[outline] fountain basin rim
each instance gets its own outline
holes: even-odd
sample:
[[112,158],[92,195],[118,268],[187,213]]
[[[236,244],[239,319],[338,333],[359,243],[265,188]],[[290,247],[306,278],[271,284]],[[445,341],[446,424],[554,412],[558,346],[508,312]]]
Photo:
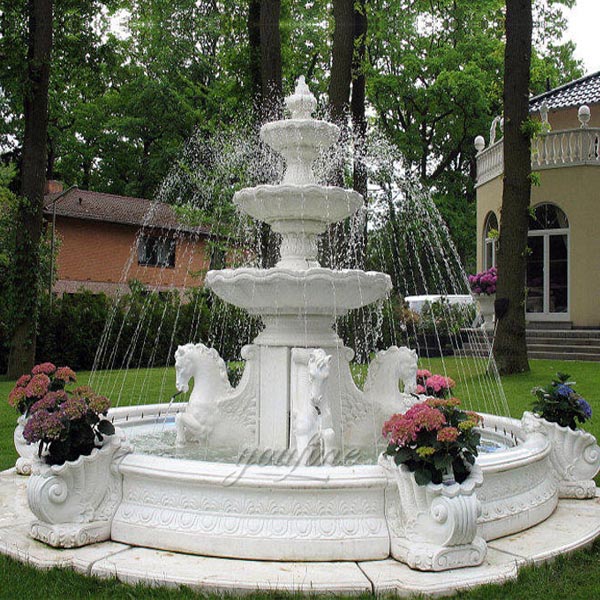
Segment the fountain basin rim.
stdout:
[[[270,138],[273,133],[280,135],[283,132],[298,131],[304,133],[308,131],[316,133],[321,136],[329,138],[330,139],[323,139],[323,144],[327,143],[331,145],[339,138],[340,132],[340,127],[326,120],[309,118],[304,119],[296,118],[266,122],[261,128],[259,135],[266,142],[270,144],[272,139],[268,140],[264,138]],[[289,144],[289,140],[278,138],[279,146]]]
[[[320,203],[327,200],[332,199],[339,202],[345,200],[349,203],[358,204],[357,209],[362,203],[362,195],[354,190],[347,189],[337,186],[328,186],[315,183],[300,184],[298,183],[282,183],[280,184],[262,184],[252,187],[241,189],[234,193],[233,200],[234,204],[239,205],[243,201],[247,201],[246,195],[251,199],[258,198],[262,195],[261,199],[274,201],[279,200],[289,200],[288,196],[294,196],[294,199],[305,194],[308,196],[312,194],[315,196],[314,200]],[[307,205],[313,198],[300,198]]]
[[[290,473],[291,467],[287,466],[248,464],[239,465],[232,463],[189,459],[135,453],[135,441],[133,439],[134,452],[126,457],[121,464],[123,468],[148,473],[156,472],[166,474],[172,472],[176,462],[185,465],[184,474],[192,480],[206,476],[212,477],[218,474],[221,482],[225,471],[244,469],[244,484],[252,485],[252,480],[258,485],[265,485],[264,477],[268,476],[271,483],[273,478]],[[543,434],[529,433],[523,438],[521,431],[521,422],[517,419],[482,413],[486,422],[507,429],[507,437],[513,432],[517,437],[518,445],[487,454],[483,453],[476,458],[484,473],[495,473],[514,469],[545,458],[550,453],[551,447],[549,440]],[[290,486],[297,487],[299,481],[312,481],[311,487],[322,487],[323,483],[330,483],[334,488],[344,480],[352,484],[358,474],[362,482],[372,480],[374,485],[385,477],[384,468],[377,464],[360,464],[356,465],[314,466],[298,466],[293,469]],[[188,402],[180,402],[110,408],[108,416],[116,426],[128,423],[133,426],[144,419],[176,414],[186,408]]]
[[324,315],[334,317],[385,298],[392,288],[391,278],[386,274],[374,271],[350,270],[335,270],[319,267],[298,270],[282,267],[264,269],[243,267],[236,269],[212,270],[207,273],[204,284],[226,302],[245,309],[252,314],[271,315]]
[[294,222],[293,231],[312,234],[325,232],[327,224],[338,222],[356,213],[363,204],[362,196],[357,192],[338,187],[315,184],[291,184],[271,185],[265,184],[254,187],[242,189],[234,194],[233,202],[239,210],[258,220],[266,222],[272,225],[281,222]]
[[258,465],[215,462],[140,454],[135,453],[126,457],[118,467],[122,474],[139,474],[145,476],[150,475],[157,478],[175,479],[179,481],[191,482],[228,487],[263,488],[267,485],[277,489],[319,489],[384,488],[387,482],[384,471],[376,465],[302,466],[295,467],[271,465]]

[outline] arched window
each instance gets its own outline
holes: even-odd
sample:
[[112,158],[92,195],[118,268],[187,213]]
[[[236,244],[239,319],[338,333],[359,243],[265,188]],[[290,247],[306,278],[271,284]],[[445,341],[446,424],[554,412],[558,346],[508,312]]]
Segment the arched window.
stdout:
[[569,221],[564,211],[554,204],[547,203],[536,206],[532,211],[529,220],[527,273],[527,301],[526,310],[529,320],[568,320],[569,316]]
[[498,234],[498,220],[494,212],[489,212],[485,220],[483,240],[484,238],[483,266],[484,270],[491,268],[496,266],[496,254]]
[[564,211],[554,204],[547,203],[536,206],[530,215],[529,222],[529,229],[530,231],[554,229],[568,229],[569,225],[568,219]]

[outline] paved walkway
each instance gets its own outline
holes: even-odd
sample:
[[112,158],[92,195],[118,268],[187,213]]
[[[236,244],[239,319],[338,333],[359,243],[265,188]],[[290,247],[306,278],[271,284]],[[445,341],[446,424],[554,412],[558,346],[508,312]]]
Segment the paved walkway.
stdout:
[[436,573],[419,572],[391,559],[380,561],[324,563],[290,563],[240,560],[196,556],[129,546],[124,544],[109,542],[72,550],[57,550],[34,540],[28,534],[33,515],[28,509],[26,495],[27,478],[15,474],[14,470],[0,472],[0,552],[40,568],[69,567],[82,574],[117,578],[122,581],[132,583],[143,581],[153,585],[186,585],[193,588],[216,592],[237,592],[261,590],[281,590],[317,593],[331,593],[392,592],[403,597],[418,593],[439,596],[486,583],[500,583],[516,577],[519,566],[544,562],[556,556],[588,545],[600,534],[600,487],[596,499],[583,501],[561,500],[555,513],[545,522],[524,532],[489,542],[486,560],[482,566]]

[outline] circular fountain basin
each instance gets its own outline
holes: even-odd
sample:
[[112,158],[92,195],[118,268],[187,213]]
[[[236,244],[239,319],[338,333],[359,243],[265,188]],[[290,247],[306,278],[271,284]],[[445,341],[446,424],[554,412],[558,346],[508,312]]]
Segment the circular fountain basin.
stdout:
[[243,268],[228,270],[208,271],[205,284],[216,294],[226,302],[247,310],[250,314],[267,315],[311,314],[339,316],[345,314],[348,310],[360,308],[384,298],[392,288],[390,276],[379,272],[367,272],[360,270],[334,270],[323,268],[314,268],[299,270],[277,267],[269,269]]
[[315,184],[283,184],[279,185],[261,185],[236,192],[233,202],[243,212],[256,219],[272,225],[274,230],[280,233],[289,232],[297,232],[315,234],[323,233],[329,224],[339,222],[352,215],[362,206],[362,196],[357,192],[337,187],[327,187]]
[[[308,467],[226,463],[142,454],[138,451],[124,458],[118,467],[123,477],[123,497],[112,524],[112,540],[129,544],[202,555],[269,560],[296,561],[376,560],[389,557],[390,542],[386,513],[386,493],[394,493],[394,483],[388,480],[384,469],[376,464]],[[488,540],[518,532],[544,520],[553,512],[558,502],[557,485],[550,473],[548,440],[540,434],[522,434],[519,421],[486,414],[484,434],[487,445],[500,449],[478,456],[484,475],[484,484],[476,493],[482,504],[482,513],[478,522],[481,535]],[[185,404],[116,408],[110,413],[115,423],[124,429],[135,446],[136,438],[156,429],[158,423],[168,423],[174,413],[183,409]]]

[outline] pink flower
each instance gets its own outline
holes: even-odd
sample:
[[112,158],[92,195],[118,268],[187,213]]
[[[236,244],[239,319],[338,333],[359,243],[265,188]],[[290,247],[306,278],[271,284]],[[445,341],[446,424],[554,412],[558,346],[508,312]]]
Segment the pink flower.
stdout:
[[72,391],[73,396],[85,398],[89,398],[95,396],[95,394],[91,387],[87,386],[79,386]]
[[53,374],[56,370],[56,366],[50,362],[46,362],[37,365],[33,367],[32,372],[33,376],[34,375],[42,374],[49,375]]
[[421,369],[417,370],[417,378],[425,378],[431,377],[432,373],[429,370],[425,369]]
[[429,393],[436,393],[445,392],[455,386],[455,382],[451,378],[436,374],[428,378],[425,383],[425,386]]
[[399,445],[405,445],[416,440],[417,432],[414,422],[406,417],[405,415],[395,414],[384,424],[382,432],[383,436],[389,439],[390,441]]
[[419,394],[426,394],[426,390],[423,385],[417,384],[416,389],[416,393]]
[[23,387],[24,389],[31,379],[31,375],[23,375],[16,381],[15,386],[18,387]]
[[15,408],[19,408],[21,404],[26,398],[26,392],[25,388],[15,386],[10,392],[8,397],[8,401],[11,406]]
[[111,404],[109,399],[103,396],[98,395],[89,399],[89,408],[93,411],[99,414],[105,414],[109,409]]
[[454,427],[444,427],[438,432],[437,437],[437,441],[445,443],[450,443],[455,442],[458,438],[460,434],[459,430]]
[[65,366],[63,367],[58,367],[54,375],[54,378],[64,382],[65,383],[76,382],[76,375],[74,371],[69,367]]
[[40,373],[35,375],[34,375],[30,381],[27,385],[25,389],[25,393],[28,398],[41,397],[45,395],[48,391],[50,384],[50,379],[46,374]]
[[412,421],[417,431],[421,429],[425,429],[429,431],[434,431],[446,424],[446,418],[443,413],[436,409],[429,406],[425,403],[421,403],[412,406],[405,414],[405,418]]

